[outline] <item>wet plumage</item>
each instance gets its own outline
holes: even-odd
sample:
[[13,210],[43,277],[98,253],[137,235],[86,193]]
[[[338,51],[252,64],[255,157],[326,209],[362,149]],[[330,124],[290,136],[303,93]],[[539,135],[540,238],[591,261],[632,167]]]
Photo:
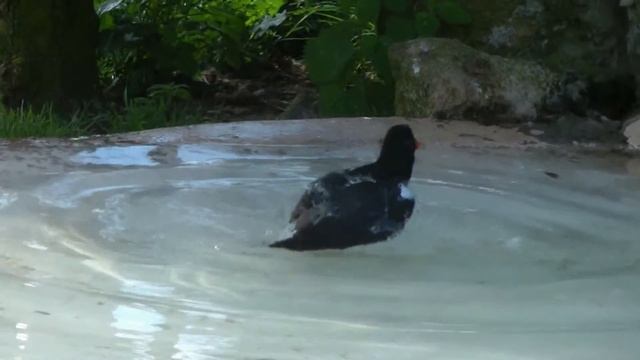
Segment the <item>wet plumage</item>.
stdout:
[[307,250],[338,249],[383,241],[395,235],[403,229],[406,222],[412,214],[414,206],[414,199],[408,187],[413,168],[415,151],[418,145],[408,125],[395,125],[387,133],[378,159],[373,163],[339,172],[332,172],[311,183],[292,212],[290,221],[295,229],[293,236],[269,245],[275,247],[301,251]]

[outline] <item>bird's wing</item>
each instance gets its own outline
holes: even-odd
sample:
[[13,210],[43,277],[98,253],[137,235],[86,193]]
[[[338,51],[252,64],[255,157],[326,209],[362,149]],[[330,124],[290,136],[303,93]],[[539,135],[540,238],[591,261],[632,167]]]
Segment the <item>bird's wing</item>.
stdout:
[[[299,230],[315,224],[322,219],[330,217],[348,217],[353,214],[361,214],[366,217],[381,206],[368,206],[363,200],[369,199],[369,205],[373,199],[378,197],[374,180],[370,177],[340,173],[332,173],[311,183],[292,212],[290,222],[295,224],[295,229]],[[339,200],[340,206],[336,206]]]
[[299,230],[315,223],[320,219],[329,215],[331,207],[331,198],[330,191],[341,184],[341,174],[331,173],[311,183],[302,196],[292,212],[290,222],[295,224],[295,229]]

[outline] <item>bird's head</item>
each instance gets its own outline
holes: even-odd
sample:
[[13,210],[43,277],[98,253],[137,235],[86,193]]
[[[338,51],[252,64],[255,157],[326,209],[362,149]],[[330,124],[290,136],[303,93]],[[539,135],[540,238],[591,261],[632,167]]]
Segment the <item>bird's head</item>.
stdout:
[[412,129],[406,124],[392,126],[387,132],[383,142],[379,157],[377,161],[378,165],[381,166],[382,170],[387,177],[396,178],[406,182],[410,179],[415,158],[415,152],[421,145],[415,138]]

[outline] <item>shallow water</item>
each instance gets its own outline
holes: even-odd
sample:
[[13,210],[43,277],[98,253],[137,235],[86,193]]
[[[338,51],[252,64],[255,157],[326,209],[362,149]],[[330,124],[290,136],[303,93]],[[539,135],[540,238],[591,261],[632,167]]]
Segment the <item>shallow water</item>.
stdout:
[[500,154],[483,151],[432,149],[420,152],[411,187],[417,198],[417,208],[404,233],[388,242],[341,251],[294,253],[265,247],[283,235],[289,212],[308,181],[332,169],[352,166],[370,160],[377,150],[278,146],[246,148],[232,145],[182,145],[175,150],[175,165],[161,164],[147,155],[155,146],[108,147],[74,154],[66,171],[44,171],[22,176],[4,176],[0,189],[0,283],[0,359],[397,359],[636,359],[640,351],[640,194],[640,180],[611,167],[601,167],[588,159],[552,158],[534,153]]

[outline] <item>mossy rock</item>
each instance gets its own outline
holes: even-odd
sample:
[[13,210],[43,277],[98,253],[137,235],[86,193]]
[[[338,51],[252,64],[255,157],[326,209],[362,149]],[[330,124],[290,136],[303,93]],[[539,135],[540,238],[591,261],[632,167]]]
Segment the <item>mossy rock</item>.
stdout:
[[457,40],[436,38],[414,40],[394,45],[390,49],[390,58],[392,69],[396,82],[396,94],[395,103],[397,115],[411,117],[470,118],[489,123],[518,122],[535,120],[540,117],[542,108],[558,87],[560,79],[555,73],[534,62],[510,59],[485,53],[468,46]]
[[474,47],[492,54],[539,61],[548,68],[560,72],[573,72],[585,78],[595,78],[603,80],[616,75],[628,68],[624,46],[626,14],[617,1],[549,0],[498,0],[491,2],[480,0],[469,0],[464,4],[473,16],[473,22],[452,36]]

